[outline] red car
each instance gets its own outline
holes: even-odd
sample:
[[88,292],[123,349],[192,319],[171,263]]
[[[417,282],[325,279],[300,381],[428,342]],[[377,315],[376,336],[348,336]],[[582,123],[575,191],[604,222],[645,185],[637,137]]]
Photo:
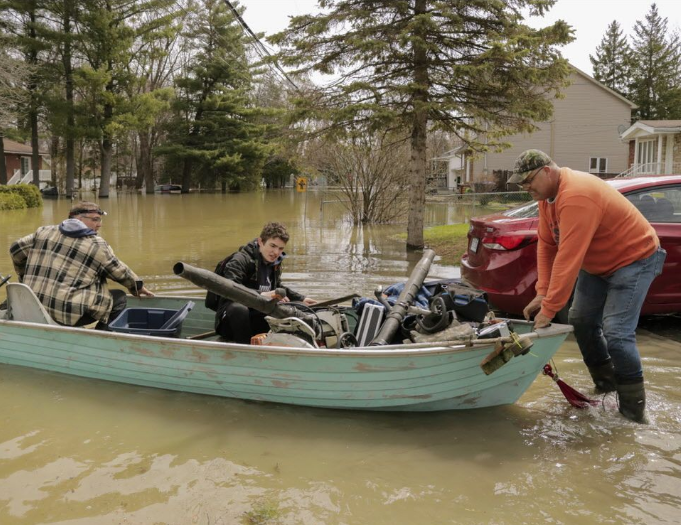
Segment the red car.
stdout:
[[[523,309],[535,295],[537,275],[536,255],[537,250],[538,207],[536,202],[532,202],[504,212],[471,219],[468,235],[468,248],[461,261],[461,274],[464,281],[486,292],[491,303],[497,309],[510,314],[522,314]],[[627,179],[613,179],[607,181],[627,197],[648,219],[655,229],[667,256],[662,273],[652,284],[642,308],[642,315],[681,312],[681,175],[649,176]],[[567,307],[556,316],[558,322],[567,322]]]

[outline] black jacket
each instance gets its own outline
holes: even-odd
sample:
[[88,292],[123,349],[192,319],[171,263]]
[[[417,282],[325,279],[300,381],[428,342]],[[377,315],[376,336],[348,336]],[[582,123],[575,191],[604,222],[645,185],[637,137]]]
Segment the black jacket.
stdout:
[[[259,290],[258,273],[261,265],[266,264],[263,260],[260,253],[257,239],[255,239],[247,245],[241,247],[238,252],[231,255],[218,273],[224,277],[255,290]],[[273,265],[271,289],[280,288],[284,288],[287,293],[287,297],[292,301],[300,302],[304,300],[305,296],[281,284],[281,277],[282,271],[281,264],[285,255],[284,253]]]

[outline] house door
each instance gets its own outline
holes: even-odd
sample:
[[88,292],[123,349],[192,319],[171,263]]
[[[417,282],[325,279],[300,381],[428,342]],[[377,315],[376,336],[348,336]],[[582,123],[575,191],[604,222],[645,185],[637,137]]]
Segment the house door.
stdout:
[[657,174],[656,151],[657,142],[654,138],[650,140],[639,141],[638,143],[637,162],[640,167],[637,173],[646,174]]
[[21,162],[20,166],[21,172],[22,177],[28,173],[31,169],[30,165],[31,161],[30,157],[21,157]]

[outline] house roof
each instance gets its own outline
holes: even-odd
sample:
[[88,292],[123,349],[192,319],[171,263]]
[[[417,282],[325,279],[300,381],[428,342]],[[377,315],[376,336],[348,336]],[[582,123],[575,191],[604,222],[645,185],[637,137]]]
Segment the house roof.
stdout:
[[457,155],[462,154],[467,147],[464,143],[454,148],[446,151],[440,155],[436,157],[431,158],[431,161],[448,161],[453,157]]
[[621,134],[621,139],[625,141],[628,140],[632,140],[637,138],[662,134],[679,133],[681,132],[681,120],[642,120],[636,122]]
[[681,127],[681,120],[642,120],[637,122],[646,126],[657,128],[664,129],[671,128],[677,128]]
[[[32,155],[32,148],[30,145],[22,144],[18,142],[5,138],[3,138],[4,150],[5,154],[9,154]],[[39,151],[40,155],[46,155],[47,153],[43,151]]]

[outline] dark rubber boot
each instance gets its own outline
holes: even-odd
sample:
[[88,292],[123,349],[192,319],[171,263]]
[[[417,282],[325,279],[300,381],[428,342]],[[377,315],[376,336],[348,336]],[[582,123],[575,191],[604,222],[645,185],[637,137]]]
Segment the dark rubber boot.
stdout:
[[588,367],[589,372],[594,382],[596,388],[595,389],[596,393],[606,393],[616,391],[616,384],[614,368],[611,360],[608,361],[597,366],[593,367]]
[[625,417],[638,423],[648,423],[645,413],[645,390],[642,378],[639,382],[628,384],[617,384],[616,388],[618,393],[619,407],[619,412]]

